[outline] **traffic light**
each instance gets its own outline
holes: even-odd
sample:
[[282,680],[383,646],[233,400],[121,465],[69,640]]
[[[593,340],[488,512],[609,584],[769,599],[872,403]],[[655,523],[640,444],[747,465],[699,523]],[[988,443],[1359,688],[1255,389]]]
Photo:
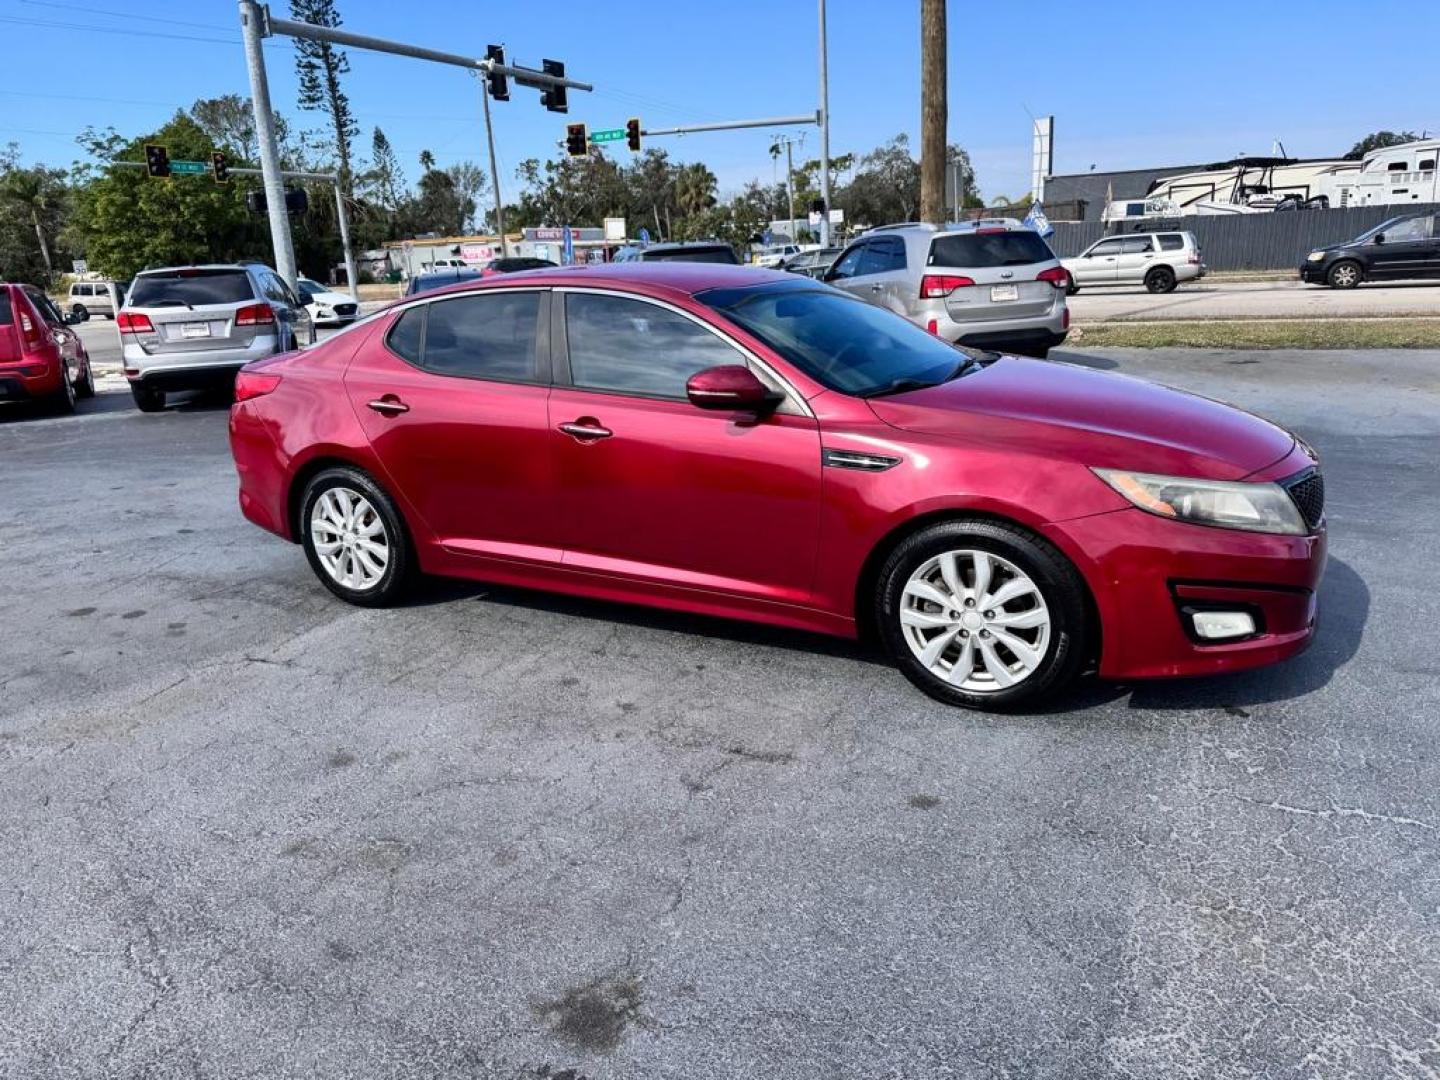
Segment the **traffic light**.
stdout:
[[[542,93],[542,102],[548,111],[563,113],[568,112],[568,99],[567,88],[562,85],[550,85]],[[565,74],[564,62],[545,59],[542,62],[542,68],[545,74],[563,78]]]
[[633,152],[639,152],[641,148],[641,123],[639,118],[630,118],[626,124],[627,147]]
[[148,175],[153,178],[167,178],[171,177],[171,171],[167,148],[157,144],[146,144],[144,148]]
[[[509,101],[508,84],[508,78],[504,73],[491,71],[487,76],[488,90],[492,98],[497,101]],[[503,46],[495,45],[488,45],[486,58],[496,64],[505,65],[505,56]]]
[[588,132],[586,124],[581,123],[567,125],[566,148],[568,155],[572,157],[583,157],[588,155]]
[[[286,188],[285,193],[285,202],[287,213],[305,213],[308,209],[308,193],[302,188]],[[262,214],[268,212],[268,199],[264,190],[247,190],[245,197],[247,208],[251,213]]]
[[228,157],[224,151],[213,151],[211,155],[212,172],[214,179],[217,184],[227,183],[229,179],[228,166]]

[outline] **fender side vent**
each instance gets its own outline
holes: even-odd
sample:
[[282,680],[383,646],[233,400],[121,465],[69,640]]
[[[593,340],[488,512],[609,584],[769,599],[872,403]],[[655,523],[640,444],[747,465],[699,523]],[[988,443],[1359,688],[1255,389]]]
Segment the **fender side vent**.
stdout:
[[900,463],[900,458],[871,453],[845,450],[823,449],[822,454],[822,465],[826,467],[840,468],[868,472],[881,472],[892,468]]

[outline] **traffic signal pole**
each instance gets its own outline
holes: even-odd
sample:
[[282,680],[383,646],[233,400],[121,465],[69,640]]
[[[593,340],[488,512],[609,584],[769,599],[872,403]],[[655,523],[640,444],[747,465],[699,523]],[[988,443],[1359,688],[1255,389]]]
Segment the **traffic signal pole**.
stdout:
[[496,232],[499,238],[502,258],[509,258],[508,245],[506,239],[503,215],[503,205],[489,102],[490,93],[486,83],[482,78],[480,85],[494,195]]
[[827,247],[831,245],[830,214],[831,202],[830,161],[829,145],[830,117],[828,105],[828,55],[826,13],[826,0],[819,0],[818,22],[819,32],[819,119],[821,150],[821,196],[825,206],[820,227],[821,245]]
[[[264,179],[278,271],[293,287],[297,274],[284,203],[283,186],[260,38],[276,35],[386,53],[460,67],[486,76],[511,76],[521,85],[542,90],[542,102],[553,111],[566,112],[566,90],[592,91],[594,85],[565,77],[563,63],[546,59],[540,69],[505,63],[492,55],[483,58],[441,51],[357,33],[343,29],[271,17],[269,9],[253,0],[239,0]],[[494,175],[502,252],[506,249],[500,216],[498,174]],[[493,135],[489,130],[488,98],[486,102],[487,133],[491,148],[492,174],[495,170]]]
[[277,273],[294,289],[298,283],[298,272],[285,202],[284,185],[261,43],[263,15],[257,0],[238,0],[255,120],[255,126]]

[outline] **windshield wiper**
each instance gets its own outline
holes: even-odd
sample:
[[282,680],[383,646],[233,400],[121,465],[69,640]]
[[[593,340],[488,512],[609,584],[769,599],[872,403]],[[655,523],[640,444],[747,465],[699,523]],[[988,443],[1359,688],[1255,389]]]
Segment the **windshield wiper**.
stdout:
[[170,298],[164,298],[135,306],[144,307],[183,306],[190,310],[194,310],[194,306],[180,299]]
[[867,398],[879,397],[919,389],[929,388],[960,377],[974,370],[979,370],[983,365],[976,359],[967,355],[948,373],[941,379],[932,381],[906,376],[896,379],[886,386],[862,395]]

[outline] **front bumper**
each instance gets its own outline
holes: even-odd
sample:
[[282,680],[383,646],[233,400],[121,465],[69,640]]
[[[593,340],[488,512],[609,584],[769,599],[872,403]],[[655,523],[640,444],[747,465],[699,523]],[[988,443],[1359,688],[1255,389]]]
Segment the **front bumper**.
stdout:
[[1328,263],[1324,261],[1306,261],[1300,265],[1299,274],[1301,282],[1317,284],[1326,284]]
[[[1099,674],[1104,678],[1129,679],[1213,674],[1262,666],[1296,655],[1310,643],[1316,624],[1316,593],[1326,562],[1326,535],[1282,536],[1209,527],[1167,520],[1137,509],[1124,509],[1048,526],[1049,537],[1075,560],[1088,579],[1100,618],[1102,645]],[[1250,613],[1257,631],[1246,638],[1206,643],[1194,634],[1189,612],[1197,610],[1232,610]]]

